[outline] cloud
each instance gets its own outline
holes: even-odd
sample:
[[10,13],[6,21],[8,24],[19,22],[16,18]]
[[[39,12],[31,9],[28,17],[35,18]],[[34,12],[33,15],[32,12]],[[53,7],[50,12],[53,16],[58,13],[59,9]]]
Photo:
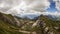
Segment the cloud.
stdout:
[[16,14],[14,15],[18,14],[29,13],[43,12],[46,11],[44,10],[48,8],[50,4],[48,0],[0,0],[0,9],[4,8],[3,9],[7,8],[5,9],[9,8],[9,9],[5,11],[1,10],[6,13],[6,12],[12,14]]
[[60,16],[60,12],[56,12],[58,11],[54,12],[44,12],[41,14],[47,15],[51,15]]
[[60,13],[60,0],[52,0],[56,3],[56,7]]
[[45,8],[49,7],[49,3],[48,0],[36,0],[34,1],[28,5],[28,9],[29,7],[30,9],[40,11],[41,9],[45,9]]
[[[34,15],[38,14],[39,15],[40,14],[47,15],[51,14],[50,15],[60,16],[60,12],[55,11],[57,12],[50,12],[46,11],[47,7],[48,9],[50,5],[50,2],[47,0],[0,0],[0,12],[7,13],[5,14],[10,14],[18,16],[31,15],[29,14],[33,15],[36,14]],[[60,5],[60,2],[57,2],[57,0],[54,0],[55,3],[56,1],[56,7],[59,11],[60,9],[59,7],[60,7],[59,3]]]
[[[14,15],[18,15],[31,14],[40,14],[49,15],[47,14],[56,15],[60,15],[60,12],[50,12],[46,11],[47,7],[48,9],[50,5],[50,2],[47,0],[0,0],[0,12],[1,12]],[[59,11],[60,9],[60,4],[59,6],[60,2],[57,1],[59,0],[54,0],[52,1],[56,2],[56,7]]]
[[20,0],[16,1],[18,0],[0,0],[0,4],[3,4],[5,6],[3,7],[8,7],[9,6],[10,7],[18,5],[21,1]]

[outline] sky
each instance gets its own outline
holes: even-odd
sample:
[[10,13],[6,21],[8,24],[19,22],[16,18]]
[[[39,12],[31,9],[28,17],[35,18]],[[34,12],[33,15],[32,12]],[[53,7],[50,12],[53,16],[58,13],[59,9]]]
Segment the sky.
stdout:
[[49,15],[47,14],[53,15],[60,16],[60,0],[0,0],[0,12],[8,14],[10,14],[18,16],[31,15],[37,15],[35,14],[39,15],[41,14],[45,15]]
[[50,0],[50,8],[46,9],[50,12],[53,12],[58,11],[56,7],[55,2],[52,0]]

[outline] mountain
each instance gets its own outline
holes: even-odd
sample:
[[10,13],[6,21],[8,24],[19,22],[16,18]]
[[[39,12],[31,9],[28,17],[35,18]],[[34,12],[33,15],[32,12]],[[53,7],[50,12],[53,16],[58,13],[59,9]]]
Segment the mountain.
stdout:
[[[28,19],[27,20],[25,19],[20,18],[13,16],[10,14],[8,14],[0,13],[0,34],[26,34],[30,32],[24,30],[26,30],[27,29],[21,27],[25,27],[25,25],[32,23],[33,23],[35,22]],[[22,29],[23,29],[23,30],[22,31]]]
[[34,34],[32,33],[39,34],[52,34],[50,33],[55,34],[60,34],[60,21],[59,20],[55,20],[55,17],[54,17],[50,15],[41,15],[37,17],[34,17],[34,19],[29,19],[28,17],[22,18],[15,16],[10,15],[12,14],[8,14],[0,13],[0,34]]
[[[17,15],[17,17],[22,18],[32,19],[36,19],[41,15],[39,14],[27,14],[23,15]],[[52,15],[48,14],[49,15],[43,15],[46,16],[51,19],[54,20],[60,20],[60,16],[56,15]]]
[[20,18],[24,18],[27,17],[29,19],[34,19],[36,17],[41,16],[38,14],[22,14],[24,15],[17,14],[16,16]]
[[24,34],[20,32],[18,32],[18,28],[14,26],[15,22],[13,21],[15,21],[13,16],[9,14],[10,15],[8,15],[1,13],[0,14],[0,34]]
[[[60,33],[59,29],[60,31],[60,21],[59,20],[49,19],[52,17],[50,15],[50,18],[48,16],[44,15],[40,15],[37,20],[36,23],[33,24],[33,27],[35,27],[33,30],[35,29],[36,32],[36,29],[38,34],[60,34],[59,31]],[[50,33],[48,33],[48,32],[49,32]]]
[[60,16],[50,15],[44,15],[53,20],[55,20],[60,21]]

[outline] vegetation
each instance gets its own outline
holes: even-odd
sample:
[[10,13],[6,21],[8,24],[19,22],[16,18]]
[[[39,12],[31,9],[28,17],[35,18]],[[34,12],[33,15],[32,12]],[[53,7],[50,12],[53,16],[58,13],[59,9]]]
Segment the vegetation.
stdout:
[[25,34],[18,31],[19,28],[16,27],[12,25],[8,22],[8,19],[7,21],[2,18],[4,18],[3,15],[7,16],[8,17],[12,20],[13,19],[11,15],[8,15],[0,13],[0,34]]
[[[60,34],[60,21],[55,21],[52,19],[50,19],[46,16],[41,15],[41,17],[40,15],[38,20],[40,20],[38,23],[39,25],[34,28],[37,33],[38,34]],[[39,23],[39,22],[40,22],[41,23]]]
[[[0,34],[27,34],[29,33],[21,32],[20,30],[26,31],[27,32],[31,32],[29,34],[33,34],[31,33],[34,32],[37,34],[60,34],[60,21],[54,20],[47,17],[48,16],[40,15],[40,16],[35,18],[35,19],[31,20],[29,19],[25,19],[28,17],[24,17],[26,18],[24,19],[17,17],[16,17],[19,22],[20,24],[20,26],[17,26],[17,22],[18,23],[15,19],[14,20],[15,16],[13,16],[9,14],[8,15],[6,14],[0,13]],[[36,26],[32,28],[32,26],[35,22],[36,23],[38,24]],[[36,18],[37,18],[38,19],[36,19]]]

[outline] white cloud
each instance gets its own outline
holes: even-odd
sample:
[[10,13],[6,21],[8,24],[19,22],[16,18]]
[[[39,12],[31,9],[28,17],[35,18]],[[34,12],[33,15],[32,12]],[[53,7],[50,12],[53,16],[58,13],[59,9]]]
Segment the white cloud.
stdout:
[[[2,1],[0,0],[0,9],[8,9],[7,11],[4,11],[4,10],[0,10],[0,12],[7,13],[7,14],[13,14],[13,15],[17,15],[20,14],[20,15],[24,15],[24,14],[44,14],[44,15],[47,15],[50,14],[50,15],[56,15],[57,16],[57,15],[60,15],[60,12],[48,12],[48,11],[45,11],[45,9],[49,8],[50,4],[48,0],[18,0],[18,1],[17,0],[9,0],[7,1],[7,0],[2,0]],[[60,7],[60,5],[59,6],[60,2],[57,2],[57,0],[54,0],[56,2],[56,7],[58,10],[60,10],[60,8],[59,7]],[[9,8],[9,9],[8,8]]]
[[[5,8],[11,8],[9,9],[8,9],[7,13],[16,14],[25,13],[35,13],[39,11],[41,11],[41,12],[48,8],[50,4],[48,1],[49,0],[0,0],[1,1],[0,6],[0,7],[4,9]],[[34,11],[35,11],[36,12],[34,12]]]
[[60,13],[60,0],[52,0],[56,3],[56,7]]
[[[0,0],[0,4],[4,4],[4,7],[7,7],[9,6],[10,7],[18,5],[21,1],[21,0],[16,1],[18,0]],[[8,6],[7,6],[7,5],[8,5]]]
[[[44,14],[45,15],[51,14],[51,15],[60,15],[60,12],[46,12],[45,9],[49,8],[49,6],[50,4],[48,0],[0,0],[0,9],[6,9],[7,8],[8,9],[7,12],[6,11],[3,11],[4,13],[7,13],[7,14],[9,13],[14,15],[16,15],[16,14]],[[60,2],[57,2],[58,0],[54,0],[56,2],[56,7],[58,10],[60,10],[59,6],[60,7]],[[1,13],[2,11],[0,10]],[[9,8],[9,9],[8,8]]]

